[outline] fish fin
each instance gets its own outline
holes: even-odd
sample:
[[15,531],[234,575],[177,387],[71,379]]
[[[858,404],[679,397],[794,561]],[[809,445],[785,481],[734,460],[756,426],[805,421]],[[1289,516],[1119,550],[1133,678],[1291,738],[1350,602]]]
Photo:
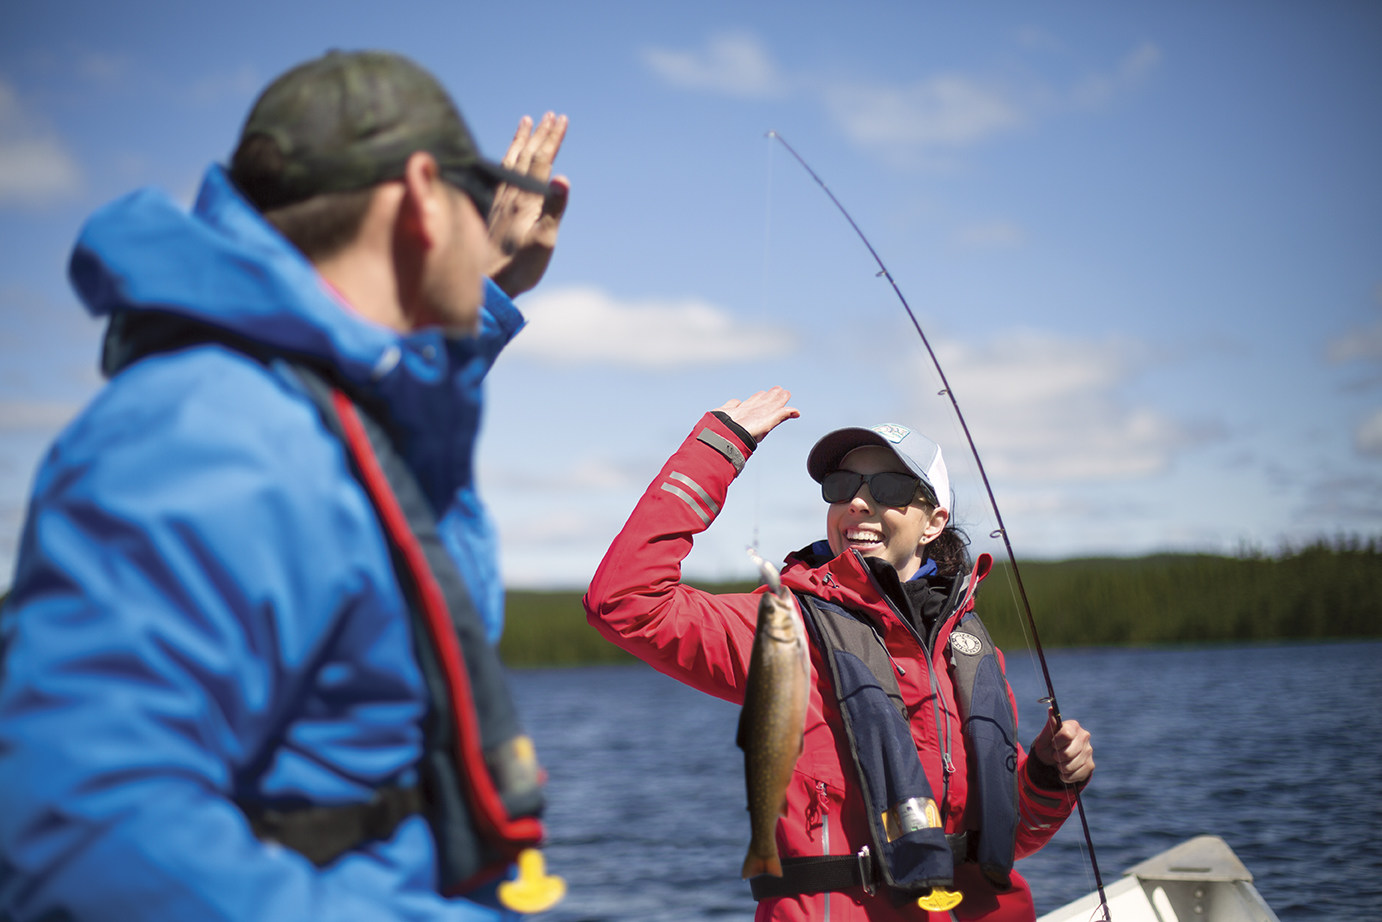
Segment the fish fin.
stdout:
[[766,857],[762,856],[756,856],[751,852],[746,856],[741,873],[741,879],[747,879],[765,874],[781,878],[783,874],[780,858],[775,854]]

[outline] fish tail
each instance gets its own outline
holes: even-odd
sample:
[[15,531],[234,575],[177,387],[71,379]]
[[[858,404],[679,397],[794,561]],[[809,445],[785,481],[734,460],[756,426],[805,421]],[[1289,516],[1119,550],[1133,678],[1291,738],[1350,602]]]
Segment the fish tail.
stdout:
[[741,879],[747,879],[764,874],[779,877],[784,876],[779,856],[775,853],[768,856],[755,855],[751,849],[745,859],[741,873]]

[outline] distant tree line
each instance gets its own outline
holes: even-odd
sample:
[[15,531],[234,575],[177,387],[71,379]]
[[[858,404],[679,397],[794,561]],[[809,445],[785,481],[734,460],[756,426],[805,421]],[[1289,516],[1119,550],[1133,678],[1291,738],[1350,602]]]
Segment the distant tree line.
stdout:
[[[1171,554],[1132,558],[1090,558],[1056,562],[1022,561],[1020,571],[1043,647],[1284,641],[1382,637],[1382,537],[1322,541],[1272,554],[1247,550],[1234,556]],[[506,627],[500,650],[507,664],[518,667],[633,662],[633,658],[600,637],[587,623],[579,591],[511,591],[508,595]],[[1002,560],[984,583],[978,597],[979,611],[998,645],[1013,651],[1030,643],[1010,565]],[[752,583],[701,585],[714,592],[749,591]]]
[[[1382,636],[1382,538],[1325,541],[1274,555],[1247,553],[1232,557],[1208,555],[1166,555],[1129,559],[1081,559],[1056,563],[1020,562],[1020,571],[1044,646],[1141,645],[1238,641],[1308,640]],[[1024,643],[1018,598],[1008,563],[997,565],[980,595],[984,617],[1000,646]]]
[[[1132,558],[1091,558],[1056,562],[1020,561],[1020,571],[1044,647],[1283,641],[1382,636],[1382,538],[1343,538],[1274,553],[1243,551],[1236,555],[1172,554]],[[509,665],[563,665],[635,661],[599,636],[587,623],[578,592],[514,591],[508,594],[508,619],[500,651]],[[979,611],[999,646],[1013,651],[1030,643],[1009,564],[999,562],[978,595]],[[748,591],[753,584],[706,584],[710,591]]]

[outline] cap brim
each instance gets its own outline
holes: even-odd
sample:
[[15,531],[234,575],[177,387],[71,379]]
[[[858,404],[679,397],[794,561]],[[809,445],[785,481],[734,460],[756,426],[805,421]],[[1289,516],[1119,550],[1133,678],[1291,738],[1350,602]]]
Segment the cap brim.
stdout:
[[874,446],[892,449],[891,444],[879,434],[870,429],[858,427],[835,430],[822,437],[810,451],[807,461],[808,474],[817,482],[821,482],[827,474],[838,469],[845,456],[851,451],[859,447]]

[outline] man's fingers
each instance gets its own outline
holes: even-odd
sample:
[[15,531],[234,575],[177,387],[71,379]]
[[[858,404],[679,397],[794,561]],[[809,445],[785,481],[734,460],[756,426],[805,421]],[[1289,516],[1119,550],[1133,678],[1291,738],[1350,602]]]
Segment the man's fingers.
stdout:
[[515,169],[521,153],[529,138],[532,128],[532,119],[526,115],[521,118],[513,138],[501,161],[502,165],[507,168]]
[[551,167],[564,139],[568,123],[567,116],[558,116],[549,111],[545,113],[534,128],[530,119],[525,116],[503,162],[506,167],[544,180],[550,175]]
[[565,115],[558,116],[550,112],[545,115],[534,136],[535,142],[533,154],[533,163],[542,171],[541,175],[545,178],[550,175],[551,167],[562,145],[567,130],[568,120]]
[[546,112],[541,119],[520,152],[517,167],[520,171],[544,180],[550,176],[552,164],[564,138],[567,121],[565,116],[557,117],[553,112]]

